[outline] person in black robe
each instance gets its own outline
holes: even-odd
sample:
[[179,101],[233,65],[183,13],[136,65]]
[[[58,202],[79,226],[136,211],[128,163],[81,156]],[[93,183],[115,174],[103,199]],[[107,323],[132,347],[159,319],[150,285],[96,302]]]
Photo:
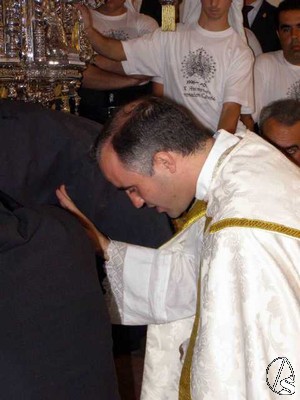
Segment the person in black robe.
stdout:
[[[15,101],[1,100],[0,105],[0,190],[13,199],[18,208],[2,204],[2,216],[9,212],[15,229],[9,255],[1,255],[1,272],[12,268],[11,287],[2,279],[3,291],[2,311],[4,324],[9,316],[13,319],[12,306],[5,308],[12,299],[9,294],[19,296],[16,320],[10,320],[0,339],[0,348],[7,351],[2,353],[1,388],[15,394],[3,396],[8,399],[92,399],[97,398],[113,400],[117,395],[113,389],[116,385],[114,372],[111,366],[111,329],[104,308],[104,301],[97,276],[88,251],[84,249],[87,245],[84,235],[66,211],[59,209],[55,189],[64,183],[71,196],[98,228],[115,239],[156,248],[171,237],[172,231],[169,221],[165,215],[160,215],[152,209],[137,210],[132,205],[126,194],[118,190],[105,180],[92,154],[93,145],[101,130],[102,126],[92,121],[61,112],[45,109],[38,105]],[[24,239],[23,246],[18,246],[19,227],[15,225],[21,210],[35,219],[28,237],[37,234],[39,246],[35,247]],[[124,337],[137,336],[136,328],[123,328],[125,335],[118,328],[115,333],[115,347],[122,351]],[[63,250],[65,241],[74,242],[73,256],[65,261],[67,256]],[[24,331],[19,331],[19,320],[23,313],[22,306],[27,306],[24,315],[28,314],[28,324],[23,325]],[[86,303],[79,289],[86,269],[87,275]],[[2,230],[3,240],[8,240],[10,231]],[[102,371],[102,364],[106,366],[111,382]],[[23,380],[13,389],[13,381],[19,380],[23,373]],[[73,330],[78,315],[78,336]],[[85,387],[94,385],[94,391],[85,392]],[[49,392],[49,397],[37,395],[42,391]],[[107,391],[100,391],[99,386],[107,384]],[[42,208],[46,205],[54,205],[47,212]],[[89,290],[99,290],[92,294],[88,304]],[[83,361],[92,357],[86,369]],[[44,226],[42,233],[33,228]],[[80,256],[82,250],[86,254],[87,260]],[[39,308],[39,299],[44,291],[44,296]],[[63,224],[66,230],[57,234]],[[53,332],[53,343],[47,334]],[[23,397],[17,397],[24,388]],[[99,335],[99,325],[104,332]],[[70,314],[70,322],[64,320]],[[29,325],[34,319],[36,326]],[[33,367],[24,372],[31,363]],[[92,328],[94,332],[84,332]],[[74,275],[71,267],[74,263]],[[97,310],[98,318],[94,319]],[[30,260],[36,257],[37,261]]]
[[12,400],[71,400],[119,400],[117,383],[111,348],[112,344],[109,319],[98,282],[93,248],[82,227],[71,215],[58,207],[49,206],[24,207],[0,191],[0,317],[1,321],[0,340],[0,376],[1,398]]

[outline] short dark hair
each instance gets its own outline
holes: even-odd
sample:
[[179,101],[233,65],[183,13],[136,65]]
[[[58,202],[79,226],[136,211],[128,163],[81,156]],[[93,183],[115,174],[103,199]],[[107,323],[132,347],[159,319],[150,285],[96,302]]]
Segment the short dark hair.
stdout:
[[279,28],[279,17],[281,12],[285,11],[296,10],[300,10],[300,1],[298,0],[283,0],[279,5],[277,8],[276,13],[276,25],[277,31]]
[[278,122],[286,126],[291,126],[300,121],[300,101],[295,99],[281,99],[276,101],[272,102],[266,106],[261,110],[259,121],[259,126],[261,133],[262,133],[264,123],[271,118],[275,119]]
[[171,101],[166,99],[150,96],[130,103],[122,107],[115,115],[111,121],[104,127],[96,148],[96,155],[99,162],[101,155],[102,146],[109,141],[120,159],[127,168],[139,173],[146,175],[152,175],[153,171],[153,158],[156,153],[160,151],[173,151],[186,156],[204,148],[205,144],[208,139],[212,137],[213,132],[206,128],[201,124],[197,122],[187,110]]

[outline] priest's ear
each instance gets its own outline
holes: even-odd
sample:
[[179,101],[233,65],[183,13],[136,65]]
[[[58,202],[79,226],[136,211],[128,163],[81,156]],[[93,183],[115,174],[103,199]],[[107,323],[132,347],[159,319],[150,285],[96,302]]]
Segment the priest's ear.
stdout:
[[155,154],[153,158],[153,163],[154,169],[161,170],[169,171],[172,174],[176,172],[177,162],[176,156],[173,152],[165,151],[160,151]]

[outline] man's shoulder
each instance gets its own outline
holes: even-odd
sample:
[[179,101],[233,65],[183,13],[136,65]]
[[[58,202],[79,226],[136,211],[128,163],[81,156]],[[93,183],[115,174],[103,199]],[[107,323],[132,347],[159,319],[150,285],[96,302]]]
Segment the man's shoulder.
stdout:
[[[232,50],[232,54],[231,58],[228,62],[233,62],[237,59],[248,58],[249,62],[253,63],[254,59],[253,57],[253,53],[246,41],[233,29],[232,28],[232,33],[229,39],[229,45]],[[224,51],[229,51],[225,49],[224,49]]]
[[196,29],[198,23],[197,22],[185,23],[180,22],[176,24],[176,32],[188,31],[191,30]]
[[264,65],[267,65],[281,63],[284,61],[283,52],[282,50],[272,52],[264,53],[260,55],[256,58],[255,67],[260,67]]
[[[250,51],[251,53],[251,49],[250,49],[248,44],[247,43],[246,36],[244,40],[239,33],[237,33],[233,28],[232,39],[232,43],[233,43],[237,46],[243,50],[250,50]],[[246,35],[246,32],[245,34]]]
[[[247,43],[246,38],[242,38],[240,34],[232,27],[229,27],[229,28],[225,30],[220,32],[220,37],[219,35],[220,42],[223,40],[229,42],[231,47],[234,47],[242,51],[250,51],[251,52]],[[216,35],[216,42],[218,38]]]
[[[244,160],[243,168],[240,165],[239,169],[245,170],[250,175],[252,175],[254,180],[268,180],[270,176],[274,174],[274,179],[280,181],[280,179],[287,178],[286,184],[294,179],[300,189],[300,168],[296,167],[287,157],[271,144],[255,133],[248,131],[245,134],[241,135],[241,139],[232,154],[231,162],[239,165],[240,160]],[[250,191],[256,186],[249,185]],[[278,165],[280,165],[280,171],[278,171]],[[262,188],[263,192],[265,189],[263,186]]]
[[190,44],[194,37],[198,38],[200,34],[197,28],[197,24],[190,24],[188,25],[179,23],[181,24],[177,24],[175,31],[163,31],[160,27],[154,32],[153,36],[156,40],[160,40],[164,44],[172,47],[172,44],[177,45],[175,44],[182,43],[184,39]]
[[266,220],[290,226],[299,226],[300,220],[300,198],[295,199],[294,193],[298,193],[300,189],[300,169],[289,160],[273,146],[254,133],[248,132],[220,164],[212,189],[211,200],[217,207],[215,214],[215,219],[220,220],[228,218],[245,218],[255,220]]
[[135,19],[138,23],[142,23],[152,25],[158,27],[158,24],[155,19],[148,15],[134,11],[136,10],[127,9],[127,15]]

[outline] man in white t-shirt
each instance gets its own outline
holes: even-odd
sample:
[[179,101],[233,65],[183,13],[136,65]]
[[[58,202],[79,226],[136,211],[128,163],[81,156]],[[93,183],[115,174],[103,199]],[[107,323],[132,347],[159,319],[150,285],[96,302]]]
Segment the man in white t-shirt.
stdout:
[[[150,17],[125,7],[125,0],[108,0],[105,4],[101,5],[97,10],[90,10],[92,20],[93,28],[105,36],[125,41],[126,40],[135,38],[152,32],[158,28],[158,25],[154,19]],[[89,65],[83,74],[83,79],[82,83],[83,87],[100,90],[117,89],[138,84],[141,80],[131,77],[117,74],[110,71],[105,71],[95,65]]]
[[254,121],[257,122],[262,108],[271,102],[283,98],[291,98],[300,99],[300,2],[297,0],[285,0],[278,6],[278,33],[282,48],[281,50],[260,55],[256,61],[254,69],[255,97],[255,105],[256,110],[253,116]]
[[[81,98],[80,109],[81,115],[95,120],[103,124],[117,107],[127,102],[152,92],[151,83],[146,83],[150,80],[143,77],[132,77],[119,74],[112,71],[103,69],[101,64],[104,59],[96,53],[83,73],[82,86],[80,93]],[[93,27],[104,35],[110,37],[121,40],[126,40],[138,37],[152,32],[158,28],[158,24],[153,18],[126,7],[125,0],[108,0],[95,10],[90,10]]]
[[[124,72],[129,75],[161,76],[164,87],[164,95],[187,107],[197,119],[201,120],[205,125],[214,130],[223,128],[232,133],[236,131],[242,105],[249,110],[253,110],[252,87],[252,69],[253,57],[249,48],[239,35],[229,26],[228,15],[232,0],[220,0],[215,4],[211,4],[211,0],[201,0],[202,7],[198,23],[189,30],[175,32],[162,32],[158,30],[151,35],[146,35],[141,38],[125,42],[106,38],[93,28],[91,16],[87,8],[81,5],[77,6],[82,13],[86,33],[94,49],[106,57],[119,61],[124,61],[118,71],[120,73]],[[243,3],[239,0],[234,0],[234,7],[238,3]]]

